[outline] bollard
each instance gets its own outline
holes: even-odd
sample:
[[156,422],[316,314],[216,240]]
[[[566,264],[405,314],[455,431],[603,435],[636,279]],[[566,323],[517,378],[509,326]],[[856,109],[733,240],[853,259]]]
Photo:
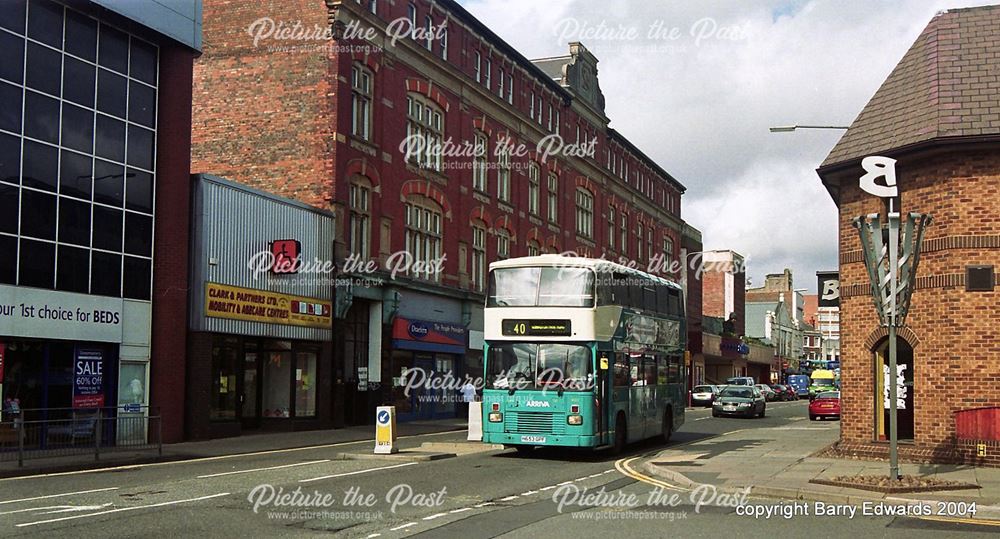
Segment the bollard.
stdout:
[[398,452],[398,448],[395,444],[397,434],[396,429],[396,415],[394,406],[378,406],[376,412],[376,429],[374,454],[390,454]]
[[482,441],[483,435],[482,401],[474,401],[468,403],[468,435],[467,440],[472,441]]

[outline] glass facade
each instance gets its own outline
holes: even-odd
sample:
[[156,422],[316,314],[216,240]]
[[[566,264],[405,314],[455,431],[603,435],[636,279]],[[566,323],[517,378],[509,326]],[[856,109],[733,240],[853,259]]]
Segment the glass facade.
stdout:
[[145,300],[151,296],[158,53],[156,46],[61,5],[43,0],[7,3],[0,13],[0,132],[0,253],[0,283]]

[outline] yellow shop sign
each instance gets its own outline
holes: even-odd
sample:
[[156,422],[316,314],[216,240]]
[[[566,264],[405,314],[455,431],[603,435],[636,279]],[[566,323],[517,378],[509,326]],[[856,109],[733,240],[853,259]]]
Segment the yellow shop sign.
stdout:
[[278,324],[322,328],[331,328],[331,301],[279,293],[211,283],[206,283],[206,300],[205,308],[206,316]]

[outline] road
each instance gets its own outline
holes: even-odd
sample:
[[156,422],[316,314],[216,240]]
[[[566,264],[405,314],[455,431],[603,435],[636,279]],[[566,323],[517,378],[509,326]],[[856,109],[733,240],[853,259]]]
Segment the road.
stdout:
[[[0,536],[91,537],[133,537],[139,535],[191,537],[300,537],[332,532],[344,537],[395,539],[403,537],[586,537],[599,534],[632,537],[680,536],[693,537],[802,535],[820,537],[836,535],[930,537],[944,533],[996,533],[999,528],[907,518],[803,516],[763,519],[737,515],[729,499],[696,507],[688,493],[666,490],[622,473],[621,462],[663,448],[653,443],[638,444],[621,456],[541,450],[523,457],[510,450],[491,450],[439,461],[334,460],[336,453],[367,451],[370,441],[329,446],[119,468],[103,471],[0,480]],[[671,443],[674,447],[738,429],[779,427],[803,420],[806,402],[770,403],[766,419],[711,418],[708,410],[688,411],[686,423]],[[401,439],[404,449],[425,442],[462,442],[465,434],[452,432]],[[743,504],[775,505],[781,502],[750,499]],[[837,422],[820,423],[835,430]]]

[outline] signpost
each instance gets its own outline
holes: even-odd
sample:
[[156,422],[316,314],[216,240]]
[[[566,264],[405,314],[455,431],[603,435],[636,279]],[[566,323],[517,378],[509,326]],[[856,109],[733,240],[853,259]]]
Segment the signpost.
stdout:
[[395,445],[397,435],[396,430],[396,414],[394,406],[378,406],[376,412],[376,432],[374,454],[390,454],[398,452],[398,448]]
[[[904,215],[893,206],[898,194],[894,159],[878,156],[870,156],[862,159],[862,166],[867,173],[860,178],[860,188],[875,196],[888,199],[888,210],[886,214],[886,223],[881,223],[879,214],[862,215],[855,218],[853,223],[859,232],[865,264],[868,274],[875,306],[882,325],[888,328],[889,379],[884,382],[889,384],[890,480],[899,479],[897,425],[897,328],[904,326],[916,274],[922,237],[931,220],[930,215],[910,212]],[[884,178],[885,186],[875,182],[877,178]]]

